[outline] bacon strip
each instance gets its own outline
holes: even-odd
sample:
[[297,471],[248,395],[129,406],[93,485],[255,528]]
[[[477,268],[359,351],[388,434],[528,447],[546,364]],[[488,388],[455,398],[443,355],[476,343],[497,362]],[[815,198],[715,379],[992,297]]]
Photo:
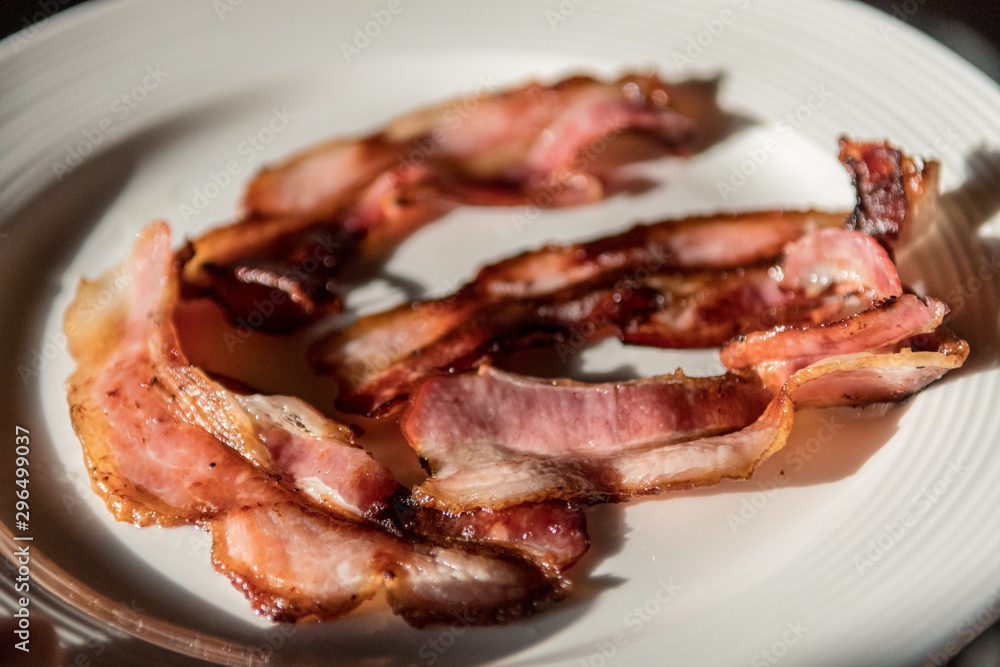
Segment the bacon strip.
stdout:
[[814,363],[794,373],[786,384],[786,391],[799,407],[855,406],[900,401],[925,387],[950,371],[962,366],[969,353],[969,345],[942,326],[931,334],[919,334],[905,339],[883,350],[833,356]]
[[[723,435],[751,427],[771,401],[773,395],[751,376],[729,375],[713,378],[689,378],[680,373],[626,383],[590,385],[576,382],[535,380],[485,367],[477,374],[430,378],[420,385],[400,424],[406,437],[430,467],[433,476],[415,490],[415,497],[428,506],[454,511],[478,503],[485,507],[501,508],[522,501],[558,498],[588,503],[619,500],[704,476],[715,480],[721,469],[742,467],[760,456],[750,444],[759,438],[749,437],[744,444],[725,448],[712,445]],[[655,451],[679,471],[689,470],[691,479],[667,475],[662,461],[646,469],[639,461],[650,462]]]
[[768,210],[764,211],[719,214],[667,220],[634,227],[622,233],[599,238],[589,242],[564,245],[550,245],[512,257],[482,268],[466,289],[475,292],[479,299],[538,296],[574,285],[593,282],[603,276],[621,274],[641,279],[652,274],[673,271],[726,270],[777,257],[787,245],[812,229],[842,226],[846,213]]
[[255,428],[273,461],[248,447],[240,453],[280,480],[285,487],[301,493],[338,516],[374,521],[400,537],[416,535],[436,544],[469,543],[486,543],[517,552],[545,567],[561,571],[573,565],[590,547],[585,518],[580,508],[563,503],[528,503],[497,511],[477,509],[454,514],[421,507],[414,502],[409,491],[394,480],[391,473],[354,445],[352,431],[327,419],[298,399],[257,395],[235,395],[236,400],[256,419]]
[[394,506],[396,522],[404,533],[420,535],[437,544],[464,543],[485,543],[498,546],[516,553],[546,568],[562,572],[572,566],[586,553],[590,544],[584,513],[579,506],[559,501],[539,502],[527,502],[500,509],[471,509],[459,512],[448,512],[420,506],[407,489],[405,500]]
[[[485,368],[477,375],[429,378],[419,386],[400,425],[410,444],[428,463],[433,475],[413,492],[417,500],[428,506],[459,512],[464,507],[504,507],[529,500],[560,499],[589,503],[624,500],[632,496],[716,483],[725,478],[748,478],[759,464],[783,447],[793,423],[795,406],[814,407],[902,400],[964,362],[969,350],[964,342],[943,335],[930,351],[909,347],[885,352],[840,355],[823,359],[793,373],[769,402],[770,393],[751,383],[735,385],[733,374],[712,378],[687,378],[681,375],[661,379],[678,398],[654,400],[622,390],[630,385],[533,381]],[[720,407],[739,400],[746,411],[720,428],[677,428],[676,423],[710,424]],[[626,427],[653,426],[644,438],[632,439],[622,433],[624,420],[604,417],[610,412],[640,422]],[[721,393],[726,385],[750,396],[729,395],[714,401],[705,386]],[[647,419],[650,410],[661,413],[677,410],[676,418]]]
[[[578,383],[531,381],[485,369],[478,375],[427,378],[417,389],[401,424],[405,436],[433,473],[413,494],[424,505],[456,511],[468,504],[499,508],[522,501],[558,498],[578,502],[600,502],[687,485],[700,485],[749,476],[758,464],[783,446],[793,420],[794,406],[824,406],[901,400],[964,362],[969,347],[940,327],[948,308],[939,300],[903,294],[896,270],[883,246],[862,232],[824,228],[791,243],[775,283],[808,293],[846,295],[861,301],[865,309],[844,319],[801,327],[782,326],[741,336],[721,349],[722,361],[729,369],[762,378],[769,390],[752,384],[760,394],[725,396],[722,388],[737,375],[706,379],[667,377],[673,396],[644,396],[631,385],[582,385]],[[751,411],[716,427],[721,435],[699,432],[733,402]],[[678,421],[699,425],[694,429],[678,429]],[[642,430],[643,437],[633,438],[626,427]],[[704,384],[713,390],[705,397]]]
[[722,346],[731,339],[752,332],[779,327],[816,325],[838,320],[849,314],[850,308],[866,307],[903,292],[896,270],[885,249],[873,238],[862,233],[835,228],[823,228],[803,235],[786,245],[780,261],[720,272],[658,276],[645,283],[666,295],[663,307],[653,312],[633,318],[620,336],[627,343],[673,348]]
[[[375,416],[383,415],[401,406],[414,384],[427,375],[440,372],[460,372],[506,356],[515,351],[544,345],[569,344],[577,347],[610,334],[635,314],[656,308],[658,295],[653,290],[614,285],[598,289],[586,286],[582,289],[570,288],[540,297],[480,303],[473,292],[460,293],[441,316],[433,315],[435,306],[429,302],[412,307],[406,305],[372,318],[363,318],[354,325],[320,342],[309,351],[316,372],[335,374],[340,389],[336,403],[339,410]],[[379,326],[381,321],[389,323],[385,330]]]
[[828,357],[890,348],[906,338],[932,333],[940,326],[949,309],[943,302],[932,298],[923,300],[910,293],[897,297],[892,297],[855,315],[838,321],[803,327],[778,328],[750,333],[735,340],[723,347],[720,353],[722,363],[729,369],[754,368],[769,387],[780,387],[797,370]]
[[834,318],[843,310],[844,300],[824,293],[811,296],[783,285],[775,276],[781,268],[769,262],[725,271],[657,275],[644,282],[644,286],[654,289],[664,296],[659,310],[634,316],[618,334],[623,343],[665,348],[696,348],[719,347],[740,334],[781,325],[809,324]]
[[848,220],[846,228],[860,231],[879,240],[889,249],[905,245],[924,232],[925,223],[932,219],[936,208],[939,185],[939,164],[934,161],[919,162],[885,142],[857,142],[845,137],[840,140],[840,160],[850,174],[857,193],[857,205]]
[[[482,323],[500,320],[519,335],[531,324],[512,325],[520,317],[537,317],[528,305],[543,296],[556,303],[592,290],[612,288],[624,292],[636,289],[659,294],[655,309],[641,299],[631,314],[621,307],[606,322],[620,325],[620,330],[597,328],[603,334],[617,333],[623,342],[658,347],[714,347],[742,333],[779,326],[808,325],[833,321],[902,291],[888,252],[902,230],[925,223],[918,218],[933,210],[938,169],[932,162],[922,166],[896,150],[892,155],[899,168],[886,174],[861,168],[876,156],[886,152],[885,144],[858,143],[845,139],[841,141],[842,159],[854,178],[858,201],[855,213],[761,211],[662,221],[585,243],[545,246],[481,268],[474,280],[449,297],[401,306],[383,313],[362,317],[356,323],[317,342],[309,352],[316,373],[332,375],[339,386],[338,408],[370,415],[384,414],[402,403],[417,381],[431,373],[471,369],[480,363],[495,362],[520,346],[499,329],[487,337]],[[475,357],[453,342],[471,327],[490,344],[491,354]],[[568,346],[558,336],[550,340],[561,356],[594,339],[592,333]],[[844,231],[845,220],[865,219],[867,234]],[[900,200],[889,207],[889,195],[886,191]]]
[[[349,611],[384,587],[394,609],[411,623],[445,622],[494,623],[521,617],[565,596],[569,584],[551,568],[541,567],[507,551],[479,545],[435,544],[409,534],[405,539],[367,518],[384,510],[377,506],[394,484],[362,450],[351,445],[349,430],[325,420],[295,399],[234,395],[188,363],[180,349],[171,319],[177,290],[166,223],[154,223],[140,234],[123,274],[132,277],[127,289],[115,289],[113,271],[92,282],[84,281],[66,315],[65,328],[71,353],[79,364],[67,383],[71,415],[94,486],[117,519],[141,525],[199,524],[213,533],[213,563],[247,594],[256,612],[276,620],[290,621],[333,618]],[[323,463],[342,466],[343,480],[324,480],[325,504],[313,502],[274,470],[309,470],[309,464],[291,455],[316,442],[327,445],[319,450]],[[116,297],[105,307],[107,293]]]
[[[554,344],[561,355],[570,354],[588,342],[624,329],[626,342],[656,341],[693,347],[717,345],[758,322],[761,305],[749,299],[756,294],[778,300],[791,313],[790,300],[763,268],[755,291],[741,277],[744,263],[776,256],[787,242],[814,228],[842,224],[843,214],[770,211],[665,221],[586,243],[549,247],[522,254],[481,269],[475,280],[448,297],[402,305],[389,311],[359,318],[355,323],[318,341],[310,350],[310,360],[317,373],[333,375],[339,386],[338,409],[370,415],[385,414],[402,403],[416,382],[434,372],[467,370],[488,362],[495,362],[528,345]],[[703,310],[715,307],[721,312],[708,327],[702,318],[681,318],[675,306],[690,307],[695,291],[707,297]],[[743,317],[735,317],[722,305],[739,299],[743,291]],[[671,331],[653,319],[662,311],[675,322]],[[629,323],[646,322],[644,327]]]
[[641,132],[657,141],[661,153],[689,154],[699,138],[699,123],[709,130],[721,115],[715,103],[715,82],[664,83],[655,75],[629,74],[609,83],[578,75],[546,87],[534,82],[514,89],[461,99],[407,114],[367,138],[334,140],[305,151],[259,174],[248,186],[241,220],[194,240],[180,257],[185,295],[212,295],[236,318],[248,316],[259,302],[281,302],[259,328],[285,332],[340,307],[336,283],[348,263],[356,268],[376,262],[415,229],[461,204],[512,205],[529,202],[541,207],[574,206],[602,199],[609,183],[598,158],[610,142],[625,132]]

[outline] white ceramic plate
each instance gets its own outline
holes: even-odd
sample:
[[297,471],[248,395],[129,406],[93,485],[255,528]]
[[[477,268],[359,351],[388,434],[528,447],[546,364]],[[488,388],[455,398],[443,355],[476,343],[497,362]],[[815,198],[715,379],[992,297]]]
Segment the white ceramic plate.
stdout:
[[[997,86],[946,50],[891,18],[850,3],[753,0],[485,2],[415,1],[353,3],[174,0],[99,2],[69,11],[0,45],[0,233],[0,359],[7,389],[2,407],[5,451],[12,450],[16,424],[31,433],[31,524],[26,532],[14,527],[14,456],[3,459],[3,541],[9,554],[13,535],[32,535],[32,594],[59,626],[71,653],[98,665],[125,645],[139,664],[197,656],[225,663],[424,665],[489,663],[594,666],[609,664],[939,664],[1000,613],[1000,515],[995,510],[1000,469],[997,360],[1000,178]],[[337,623],[305,627],[276,627],[252,617],[242,596],[210,568],[207,538],[194,529],[142,530],[114,523],[88,486],[61,385],[70,368],[59,320],[80,276],[94,276],[123,257],[136,230],[155,217],[171,220],[177,241],[231,216],[246,178],[262,165],[327,136],[363,132],[425,101],[573,71],[607,74],[652,64],[670,78],[723,73],[722,103],[751,120],[742,130],[688,161],[667,160],[643,167],[661,186],[640,196],[617,197],[587,209],[546,212],[526,227],[517,210],[463,210],[419,232],[389,261],[386,271],[416,280],[427,293],[444,292],[487,260],[550,240],[580,239],[666,214],[775,205],[849,208],[852,190],[835,158],[838,136],[887,137],[912,152],[941,160],[945,193],[938,227],[902,262],[905,281],[952,303],[951,325],[974,347],[967,367],[901,406],[888,410],[803,412],[788,446],[748,482],[590,511],[594,547],[574,572],[577,588],[570,600],[531,620],[502,628],[412,630],[377,604]],[[683,365],[691,374],[716,372],[715,353],[674,353],[604,344],[585,352],[573,371],[580,377],[646,375]],[[351,297],[359,309],[382,307],[405,296],[378,282]],[[779,148],[755,165],[748,163],[771,138]],[[722,198],[719,181],[738,186]]]

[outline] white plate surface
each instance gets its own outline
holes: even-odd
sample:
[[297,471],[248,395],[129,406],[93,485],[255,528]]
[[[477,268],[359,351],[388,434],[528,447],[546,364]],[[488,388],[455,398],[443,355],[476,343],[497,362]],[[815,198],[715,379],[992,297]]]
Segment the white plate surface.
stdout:
[[[1000,467],[997,363],[1000,177],[1000,91],[961,59],[895,20],[852,3],[755,0],[477,2],[414,0],[359,3],[188,1],[100,2],[70,11],[0,45],[0,205],[1,343],[7,388],[3,425],[32,431],[32,527],[36,582],[110,625],[181,653],[244,665],[254,661],[388,665],[496,664],[873,665],[938,664],[1000,614],[1000,513],[995,511]],[[951,325],[974,346],[966,368],[889,411],[832,410],[801,413],[789,445],[747,482],[589,511],[594,547],[573,573],[578,587],[571,599],[534,619],[505,628],[413,630],[376,605],[335,624],[281,629],[254,618],[242,596],[210,568],[207,538],[194,529],[146,530],[115,524],[89,488],[61,386],[71,367],[59,329],[62,313],[80,277],[93,276],[120,260],[140,226],[159,216],[171,221],[176,242],[232,216],[244,182],[262,165],[327,136],[365,132],[424,101],[578,71],[605,74],[652,65],[670,78],[723,73],[722,103],[750,120],[743,129],[688,161],[666,160],[641,167],[660,187],[584,209],[543,212],[528,225],[523,209],[462,210],[418,232],[392,257],[385,270],[417,281],[427,293],[444,293],[485,261],[552,240],[580,239],[665,215],[766,206],[848,208],[852,189],[835,158],[838,136],[888,138],[910,152],[937,158],[943,163],[942,216],[921,245],[902,258],[903,280],[952,304]],[[692,375],[718,372],[715,352],[676,353],[604,343],[586,351],[572,370],[579,377],[648,375],[682,366]],[[356,292],[351,303],[363,311],[398,302],[404,295],[379,282]],[[13,512],[1,517],[9,547]],[[766,143],[779,149],[751,164]],[[722,197],[719,181],[738,185]]]

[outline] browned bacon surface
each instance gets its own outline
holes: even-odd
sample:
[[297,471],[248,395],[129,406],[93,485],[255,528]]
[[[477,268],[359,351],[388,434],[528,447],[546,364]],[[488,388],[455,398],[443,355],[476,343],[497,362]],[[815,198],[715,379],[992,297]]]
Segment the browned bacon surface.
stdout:
[[580,508],[559,502],[533,504],[527,503],[501,510],[472,510],[454,514],[421,507],[413,501],[409,490],[399,485],[387,470],[354,445],[351,430],[321,416],[310,407],[291,398],[256,395],[237,395],[236,399],[254,418],[259,437],[273,460],[261,462],[261,455],[246,457],[281,479],[285,486],[315,502],[334,514],[349,518],[358,517],[376,522],[394,534],[403,537],[417,535],[435,544],[446,545],[454,543],[489,544],[511,550],[544,566],[561,571],[571,566],[585,553],[589,545],[585,519]]
[[[793,423],[795,406],[856,405],[901,400],[963,363],[968,351],[963,342],[944,336],[919,348],[914,345],[824,357],[790,375],[774,396],[756,381],[732,375],[709,378],[687,378],[682,375],[641,381],[639,385],[544,382],[483,368],[478,375],[430,378],[420,385],[402,422],[404,434],[433,472],[413,493],[426,506],[458,511],[465,507],[504,507],[529,500],[562,499],[585,503],[625,499],[634,495],[717,483],[724,478],[748,478],[757,466],[783,446]],[[658,382],[670,388],[669,396],[651,397],[629,389]],[[634,438],[633,429],[644,433]]]
[[780,260],[725,271],[657,276],[645,285],[658,289],[665,297],[661,309],[633,318],[620,336],[625,343],[672,348],[722,346],[733,338],[775,328],[817,325],[841,319],[851,312],[901,294],[902,288],[895,268],[886,251],[874,238],[862,233],[838,228],[823,228],[805,234],[786,245]]
[[[886,250],[873,238],[858,231],[832,228],[809,232],[786,246],[783,261],[765,274],[781,289],[813,299],[828,296],[839,318],[744,333],[721,349],[722,362],[731,370],[750,375],[728,375],[707,379],[676,376],[623,384],[587,385],[565,381],[532,380],[486,368],[477,375],[429,378],[417,387],[402,422],[403,434],[428,465],[433,475],[413,492],[426,505],[456,512],[467,506],[502,507],[528,500],[561,499],[587,503],[622,499],[634,495],[749,476],[757,465],[782,447],[792,423],[795,406],[857,405],[901,400],[964,362],[969,348],[940,326],[948,308],[936,299],[903,294],[898,274]],[[670,392],[651,395],[637,388],[668,387]]]
[[[933,211],[938,173],[934,164],[921,165],[881,143],[841,142],[842,158],[854,177],[858,203],[854,213],[767,211],[697,217],[638,226],[625,232],[584,243],[544,246],[482,268],[471,282],[449,297],[399,306],[387,312],[370,315],[318,342],[309,353],[317,372],[334,376],[339,388],[338,406],[346,411],[380,415],[401,404],[418,380],[436,372],[455,372],[498,360],[523,346],[524,333],[540,320],[532,304],[570,302],[588,291],[615,290],[620,294],[642,294],[646,297],[629,304],[622,300],[614,312],[600,319],[607,326],[596,327],[583,317],[575,326],[547,338],[541,325],[533,343],[548,342],[563,356],[598,336],[616,334],[626,343],[665,347],[713,347],[743,333],[780,326],[803,326],[833,321],[902,291],[889,253],[901,230],[924,223],[919,219]],[[490,354],[472,354],[459,341],[470,341],[470,329]],[[844,230],[845,221],[863,219],[866,233]],[[886,150],[899,169],[875,169]]]
[[787,244],[813,229],[842,226],[846,213],[768,210],[740,213],[729,213],[668,220],[637,226],[622,233],[603,237],[588,242],[563,245],[552,244],[537,250],[525,252],[482,268],[466,289],[475,292],[479,299],[536,296],[574,285],[593,282],[607,276],[625,276],[637,280],[662,272],[736,269],[762,260],[778,257]]
[[838,405],[854,406],[902,400],[930,384],[951,370],[961,367],[969,353],[969,345],[942,326],[930,334],[921,334],[903,339],[894,345],[861,353],[835,355],[816,362],[794,373],[786,384],[786,393],[801,407],[824,407]]
[[923,230],[913,229],[932,216],[936,203],[940,165],[933,161],[921,163],[885,142],[858,142],[845,138],[840,141],[840,159],[851,176],[857,192],[858,203],[847,224],[847,228],[861,231],[880,240],[888,248],[907,243],[908,237],[921,234]]
[[398,522],[404,531],[421,535],[440,543],[465,542],[494,544],[513,551],[546,567],[562,571],[572,566],[584,555],[590,545],[585,516],[581,508],[561,501],[517,504],[503,509],[474,509],[458,512],[449,512],[421,506],[407,493],[407,501],[395,507]]
[[[654,75],[630,74],[608,83],[577,75],[548,86],[533,82],[518,88],[463,98],[402,116],[367,138],[334,140],[305,151],[259,174],[247,188],[242,219],[194,240],[181,256],[185,294],[213,296],[236,318],[249,316],[262,301],[274,306],[259,328],[286,332],[340,306],[336,282],[347,264],[357,268],[378,260],[415,229],[461,204],[510,205],[528,202],[541,207],[574,206],[603,198],[608,178],[599,156],[622,133],[641,133],[654,139],[660,153],[689,154],[699,139],[699,130],[710,130],[721,115],[715,103],[715,84],[708,81],[669,85]],[[587,150],[600,141],[601,151]]]
[[904,339],[934,332],[941,324],[949,309],[940,301],[932,298],[923,300],[910,293],[897,297],[892,297],[857,314],[837,321],[802,327],[782,327],[750,333],[731,342],[722,348],[720,355],[724,366],[733,369],[754,368],[770,387],[781,387],[795,371],[828,357],[892,348]]
[[[713,482],[753,464],[773,438],[779,414],[762,429],[769,435],[762,439],[754,425],[773,397],[753,376],[728,375],[715,378],[689,378],[680,373],[627,383],[591,385],[566,381],[539,381],[483,367],[478,375],[430,378],[420,386],[402,422],[404,434],[431,468],[433,475],[414,492],[418,500],[430,506],[456,511],[466,506],[504,507],[527,500],[558,498],[587,502],[617,500],[671,486]],[[742,436],[725,435],[748,429]]]
[[[336,406],[343,411],[376,416],[400,407],[415,383],[427,375],[442,372],[461,372],[504,357],[518,350],[573,341],[576,346],[609,335],[635,314],[655,309],[658,296],[654,290],[616,285],[595,288],[588,285],[580,289],[571,287],[538,297],[496,301],[480,301],[473,291],[461,292],[450,302],[443,302],[443,311],[436,311],[439,303],[429,302],[403,306],[371,318],[364,318],[345,330],[322,341],[311,350],[313,365],[319,372],[335,374],[340,388]],[[388,322],[384,330],[380,322]]]
[[[67,384],[72,420],[82,443],[93,485],[117,519],[141,525],[198,524],[213,533],[213,563],[247,594],[257,612],[277,620],[306,620],[338,617],[384,588],[394,609],[412,623],[443,622],[496,623],[526,615],[566,595],[568,584],[553,569],[516,556],[516,552],[440,539],[437,543],[383,528],[370,517],[386,514],[385,497],[398,487],[364,451],[353,446],[349,430],[322,418],[295,398],[234,395],[188,363],[178,345],[171,317],[177,289],[166,224],[156,223],[141,232],[123,273],[132,278],[126,289],[112,289],[113,273],[82,283],[64,321],[70,349],[78,365]],[[296,487],[295,480],[320,464],[339,466],[341,475],[327,476],[314,485],[320,502]],[[106,292],[118,296],[111,304],[96,297]]]
[[338,408],[351,412],[381,414],[401,403],[417,381],[431,373],[461,371],[500,359],[529,345],[553,344],[564,355],[599,337],[620,333],[626,341],[670,346],[699,347],[718,345],[739,332],[751,330],[779,305],[789,321],[801,321],[800,306],[776,281],[767,265],[745,265],[778,256],[785,245],[813,228],[842,224],[843,214],[769,211],[664,221],[586,243],[544,247],[482,268],[474,280],[449,297],[403,305],[389,311],[367,316],[316,343],[309,354],[318,373],[334,375],[339,387]]
[[[569,381],[535,380],[483,366],[478,374],[431,378],[421,385],[401,423],[404,434],[430,466],[434,476],[416,490],[417,499],[442,509],[459,512],[473,495],[485,507],[501,508],[517,502],[558,498],[589,502],[612,500],[645,490],[624,477],[625,453],[674,448],[676,444],[748,427],[761,413],[773,396],[752,376],[728,375],[718,378],[689,378],[680,373],[625,383],[594,385]],[[448,490],[461,485],[466,496],[454,499]]]

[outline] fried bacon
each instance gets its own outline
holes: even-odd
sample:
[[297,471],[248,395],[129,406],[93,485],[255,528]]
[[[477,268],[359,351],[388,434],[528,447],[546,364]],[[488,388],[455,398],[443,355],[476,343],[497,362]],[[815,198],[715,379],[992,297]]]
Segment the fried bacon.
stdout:
[[[416,499],[428,506],[459,512],[465,506],[503,507],[529,500],[560,499],[583,503],[613,500],[680,487],[712,484],[724,478],[747,478],[760,463],[782,447],[792,425],[795,406],[859,405],[904,399],[965,361],[969,347],[941,326],[948,307],[938,300],[903,293],[896,269],[882,245],[865,233],[843,229],[820,229],[789,243],[782,263],[766,274],[783,290],[811,298],[830,297],[841,314],[853,302],[863,309],[836,321],[821,321],[800,327],[784,326],[744,333],[721,349],[721,362],[737,374],[705,379],[679,375],[635,383],[591,385],[561,381],[530,380],[484,368],[476,375],[429,377],[417,387],[401,424],[405,436],[433,474],[413,492]],[[661,381],[671,388],[670,395],[646,396],[634,388]],[[735,419],[715,423],[733,403],[746,410]],[[759,393],[725,395],[725,386]],[[678,428],[677,423],[696,425],[692,429]],[[632,437],[633,427],[643,435]]]
[[[313,346],[312,365],[339,381],[338,408],[370,415],[384,414],[409,402],[399,426],[431,475],[410,491],[355,443],[355,434],[294,397],[259,395],[221,384],[185,359],[172,320],[178,293],[215,296],[236,318],[267,300],[273,313],[264,329],[287,331],[335,308],[344,268],[377,261],[409,232],[460,204],[570,206],[600,199],[614,179],[582,152],[595,142],[633,130],[659,138],[668,152],[684,154],[696,144],[696,122],[717,113],[711,84],[670,87],[654,76],[627,76],[609,84],[578,76],[545,88],[537,84],[418,111],[363,139],[330,141],[261,173],[247,190],[242,221],[206,234],[172,256],[166,223],[153,223],[140,234],[124,269],[81,284],[63,326],[77,367],[66,383],[71,414],[94,488],[117,519],[140,525],[196,525],[212,533],[212,562],[250,601],[257,613],[280,622],[338,618],[383,591],[392,609],[415,627],[433,623],[492,624],[523,618],[566,596],[571,585],[561,572],[578,561],[589,545],[581,506],[744,477],[785,445],[797,408],[899,401],[963,364],[969,347],[941,324],[949,309],[940,301],[903,292],[891,255],[935,205],[937,164],[920,164],[885,143],[841,142],[841,159],[854,181],[859,201],[852,214],[768,211],[663,221],[585,243],[545,247],[485,267],[456,294],[364,317]],[[574,349],[609,334],[631,343],[675,347],[718,346],[728,373],[712,378],[688,377],[681,372],[628,382],[598,384],[526,378],[489,365],[513,351],[544,344]],[[119,273],[131,278],[124,290],[113,282]]]
[[[907,347],[825,357],[791,374],[774,396],[753,376],[729,374],[712,378],[692,378],[679,374],[629,383],[594,384],[534,380],[486,368],[475,374],[427,378],[417,389],[401,423],[404,434],[433,474],[413,492],[424,505],[456,512],[465,507],[504,507],[531,500],[560,499],[583,503],[624,500],[632,496],[716,483],[725,478],[748,478],[760,463],[782,448],[793,424],[795,406],[859,405],[904,399],[963,362],[969,350],[965,343],[944,334],[938,339]],[[670,389],[658,397],[634,389],[659,383]]]
[[[579,290],[571,288],[540,297],[479,303],[471,292],[460,295],[441,317],[433,316],[433,303],[426,309],[404,305],[370,319],[365,319],[314,346],[310,353],[313,365],[319,372],[336,374],[340,389],[335,405],[342,411],[377,416],[401,407],[413,385],[427,375],[443,371],[460,372],[506,356],[515,351],[573,340],[580,344],[607,336],[635,314],[655,309],[658,296],[653,290],[613,285],[600,289],[589,286]],[[380,329],[379,321],[388,321],[388,330]],[[400,322],[411,322],[411,327],[401,328]]]
[[436,544],[463,543],[485,543],[501,547],[533,561],[547,569],[563,571],[575,564],[589,548],[590,542],[587,532],[585,515],[579,506],[560,501],[522,503],[501,509],[471,509],[459,512],[449,512],[421,506],[407,489],[405,499],[394,506],[395,520],[405,534],[417,534]]
[[501,508],[517,502],[565,497],[584,502],[615,500],[626,496],[636,483],[622,478],[623,452],[644,452],[747,427],[762,413],[772,396],[755,377],[732,374],[717,378],[688,378],[681,373],[616,384],[592,385],[565,380],[555,381],[536,380],[482,366],[478,374],[431,378],[421,384],[401,422],[402,432],[426,461],[434,475],[414,492],[418,499],[440,509],[459,512],[473,495],[485,507]]
[[912,242],[913,238],[923,233],[922,222],[931,218],[936,207],[940,165],[934,161],[919,162],[885,142],[858,142],[845,138],[840,141],[840,160],[850,174],[857,193],[858,202],[846,225],[848,229],[857,230],[878,239],[889,249]]
[[478,300],[536,296],[574,285],[593,282],[607,276],[625,275],[640,279],[651,274],[668,271],[729,270],[778,256],[787,244],[813,229],[842,226],[846,213],[768,210],[764,211],[697,216],[678,220],[671,219],[633,227],[625,232],[582,243],[559,245],[553,244],[506,259],[480,269],[475,278],[465,289],[475,293]]
[[478,374],[429,378],[419,386],[401,423],[405,436],[429,466],[433,475],[413,492],[422,504],[455,512],[466,506],[504,507],[529,500],[568,499],[585,503],[616,501],[635,495],[698,484],[710,484],[728,476],[745,476],[771,447],[779,448],[791,425],[791,416],[753,376],[730,375],[713,378],[691,378],[680,373],[632,382],[589,385],[567,381],[549,382],[531,379],[483,367]]
[[[388,471],[355,445],[350,429],[324,418],[311,407],[293,398],[256,395],[235,395],[236,399],[255,420],[255,427],[266,452],[259,447],[243,447],[240,451],[244,456],[283,482],[284,486],[311,499],[336,515],[348,518],[357,517],[378,523],[394,534],[403,537],[417,535],[435,544],[468,543],[487,543],[517,552],[543,566],[561,571],[573,565],[589,548],[585,519],[580,508],[558,502],[520,505],[496,511],[479,509],[453,514],[422,507],[413,501],[409,490],[399,485]],[[220,440],[227,435],[219,432]]]
[[903,292],[898,275],[887,252],[879,242],[866,234],[830,227],[805,233],[785,246],[780,260],[742,267],[727,271],[660,275],[645,283],[664,294],[664,305],[656,311],[633,318],[621,333],[622,342],[666,348],[711,347],[725,345],[730,339],[749,333],[778,327],[805,326],[832,322],[850,314],[850,310],[866,307]]
[[[551,303],[568,302],[587,292],[612,289],[619,295],[643,294],[645,298],[619,304],[613,315],[601,318],[606,326],[596,327],[585,320],[547,339],[540,335],[533,341],[553,343],[561,356],[602,335],[617,334],[623,342],[658,347],[716,347],[741,334],[777,326],[802,326],[838,320],[885,297],[902,293],[889,253],[902,230],[922,224],[920,218],[934,209],[938,170],[932,162],[922,165],[896,151],[881,161],[898,165],[887,174],[875,170],[876,157],[888,150],[884,145],[842,140],[840,157],[851,173],[858,197],[855,213],[767,211],[697,217],[637,226],[625,232],[584,243],[549,246],[517,255],[481,269],[475,279],[450,296],[401,306],[386,312],[367,316],[315,343],[309,355],[316,372],[333,376],[339,386],[338,408],[350,412],[379,416],[401,405],[417,381],[434,372],[458,372],[496,361],[525,346],[520,342],[538,317],[531,306],[543,298]],[[473,355],[455,340],[467,340],[471,328],[489,353]],[[867,234],[845,231],[847,222],[865,218]],[[501,321],[504,326],[487,333],[486,324]],[[888,191],[900,200],[890,207]],[[650,307],[649,294],[656,294],[656,307]],[[888,181],[898,177],[896,188]]]
[[725,345],[720,352],[722,363],[729,369],[753,368],[769,387],[780,387],[796,371],[827,357],[893,348],[905,339],[934,332],[941,324],[948,311],[946,304],[934,298],[921,299],[913,294],[906,294],[898,297],[894,296],[857,314],[838,321],[803,327],[785,327],[749,333]]
[[377,261],[414,230],[459,205],[514,205],[529,202],[542,207],[574,206],[602,199],[611,178],[598,158],[585,150],[598,141],[603,147],[623,133],[641,133],[654,139],[660,153],[686,154],[720,122],[713,81],[667,84],[654,75],[629,74],[608,83],[577,75],[547,86],[535,82],[513,89],[456,100],[402,116],[370,136],[357,139],[337,139],[305,151],[259,174],[247,187],[241,220],[193,240],[180,256],[184,294],[213,296],[235,318],[247,316],[262,299],[278,306],[259,328],[271,331],[289,331],[339,307],[338,283],[348,263],[356,269]]
[[[505,549],[443,540],[436,543],[386,528],[372,517],[385,516],[384,499],[398,488],[393,480],[362,450],[352,445],[350,430],[328,421],[294,398],[238,395],[228,391],[185,360],[170,318],[177,293],[166,223],[155,223],[141,233],[123,272],[132,278],[126,289],[115,289],[113,271],[94,281],[84,281],[66,315],[65,330],[77,367],[67,384],[72,422],[81,440],[93,487],[117,519],[141,525],[198,525],[213,533],[213,563],[245,593],[259,614],[285,621],[333,618],[345,613],[384,588],[394,610],[415,625],[431,622],[496,623],[529,614],[566,595],[569,583],[552,568],[540,566]],[[295,485],[295,478],[305,479],[316,466],[338,466],[342,475],[323,478],[311,488],[323,502],[316,502]],[[538,516],[558,516],[558,504],[540,509]],[[117,296],[111,303],[97,297],[106,293]]]
[[[705,347],[718,345],[741,331],[753,330],[763,309],[755,297],[769,298],[792,312],[791,299],[775,282],[766,265],[746,269],[744,263],[777,256],[785,244],[814,228],[843,223],[843,214],[771,211],[666,221],[637,227],[618,235],[569,246],[549,246],[484,267],[471,282],[449,297],[403,305],[385,312],[367,316],[315,343],[309,354],[317,373],[333,375],[339,384],[338,409],[370,415],[383,414],[401,404],[417,381],[434,372],[467,370],[488,362],[495,362],[526,346],[546,344],[577,349],[598,337],[619,334],[628,342],[656,341],[663,346]],[[711,325],[702,318],[679,315],[702,297],[700,311],[718,311]],[[741,317],[725,306],[738,300],[742,302]],[[656,318],[662,315],[673,320],[670,331]],[[758,281],[744,280],[747,273],[756,273]]]

